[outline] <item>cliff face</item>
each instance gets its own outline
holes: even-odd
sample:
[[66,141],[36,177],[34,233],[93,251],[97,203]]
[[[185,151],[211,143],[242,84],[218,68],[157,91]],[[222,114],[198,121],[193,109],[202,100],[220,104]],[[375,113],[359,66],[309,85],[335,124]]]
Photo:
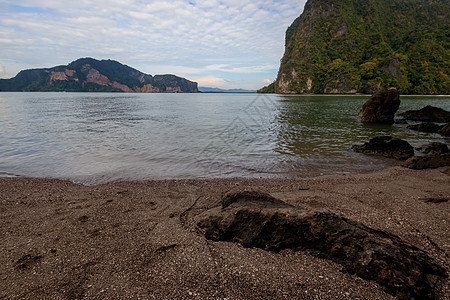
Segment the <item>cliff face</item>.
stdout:
[[66,66],[61,66],[45,69],[23,70],[14,78],[0,80],[0,91],[44,91],[93,92],[97,91],[106,92],[135,92],[150,93],[154,92],[179,93],[194,93],[198,92],[197,83],[174,75],[160,75],[152,76],[144,73],[115,61],[109,60],[97,60],[90,58],[83,58],[75,61]]
[[278,75],[274,84],[261,90],[261,92],[292,93],[372,93],[378,90],[396,86],[407,94],[450,94],[450,35],[450,1],[443,0],[308,0],[302,14],[286,31],[285,53],[282,59]]

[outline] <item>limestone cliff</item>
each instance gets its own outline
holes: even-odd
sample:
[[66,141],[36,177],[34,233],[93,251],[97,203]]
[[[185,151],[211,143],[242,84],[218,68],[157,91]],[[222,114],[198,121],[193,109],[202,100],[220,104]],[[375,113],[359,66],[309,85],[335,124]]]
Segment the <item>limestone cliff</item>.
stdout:
[[308,0],[302,13],[286,31],[285,51],[276,81],[271,86],[264,88],[259,92],[336,94],[347,93],[373,93],[378,90],[396,86],[406,94],[450,94],[450,82],[450,4],[449,0],[372,0],[368,1],[354,0]]
[[66,66],[61,66],[45,69],[23,70],[15,77],[11,79],[4,79],[0,80],[0,91],[44,91],[93,92],[97,91],[106,92],[113,92],[168,93],[194,93],[198,92],[197,83],[174,75],[158,75],[152,76],[144,73],[115,61],[109,60],[97,60],[90,58],[83,58],[75,61]]

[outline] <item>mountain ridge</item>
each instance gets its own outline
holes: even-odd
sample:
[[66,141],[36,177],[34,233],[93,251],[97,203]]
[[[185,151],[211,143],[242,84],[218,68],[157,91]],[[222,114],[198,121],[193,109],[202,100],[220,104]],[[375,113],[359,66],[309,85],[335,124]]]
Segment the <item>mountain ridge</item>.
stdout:
[[441,0],[370,0],[366,1],[352,0],[308,0],[302,13],[286,31],[285,53],[281,61],[276,82],[258,91],[292,94],[314,93],[321,94],[336,94],[373,93],[378,90],[394,87],[401,89],[404,94],[450,94],[450,22],[448,17],[450,13],[450,2]]
[[256,93],[256,90],[240,89],[242,88],[234,89],[224,89],[213,87],[200,87],[198,88],[199,92],[208,93]]
[[0,91],[55,91],[78,92],[128,92],[151,93],[194,93],[198,92],[197,83],[171,74],[161,75],[149,75],[114,60],[98,60],[91,58],[80,58],[66,65],[62,65],[49,68],[32,69],[20,71],[16,76],[10,79],[0,79]]

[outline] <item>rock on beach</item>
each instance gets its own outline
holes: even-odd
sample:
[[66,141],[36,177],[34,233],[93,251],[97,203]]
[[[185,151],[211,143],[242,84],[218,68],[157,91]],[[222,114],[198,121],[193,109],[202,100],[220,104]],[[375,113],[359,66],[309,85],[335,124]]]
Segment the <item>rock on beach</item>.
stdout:
[[353,145],[351,148],[353,151],[363,153],[369,154],[380,155],[385,157],[394,158],[400,160],[405,160],[413,156],[414,156],[414,148],[406,141],[390,136],[379,136],[371,139],[367,142],[361,145]]
[[362,224],[326,211],[307,209],[301,209],[287,204],[265,193],[252,191],[230,193],[223,198],[221,210],[213,209],[202,214],[198,217],[197,228],[207,239],[218,241],[238,242],[245,247],[255,247],[273,251],[278,251],[288,248],[296,250],[306,250],[316,256],[329,259],[342,265],[345,271],[365,279],[376,281],[390,293],[402,299],[434,299],[434,285],[447,276],[445,269],[436,263],[421,250],[403,241],[399,237],[377,230],[372,229]]
[[446,123],[450,123],[450,112],[443,109],[435,107],[429,105],[419,110],[409,110],[402,113],[398,115],[400,117],[404,119],[416,121],[427,122]]
[[414,124],[412,125],[408,125],[407,128],[413,130],[428,133],[436,133],[440,132],[440,130],[444,128],[444,125],[440,125],[435,123],[429,122],[425,122],[424,123]]
[[394,117],[400,105],[399,93],[396,88],[391,88],[391,89],[378,92],[371,96],[367,102],[363,106],[361,110],[358,115],[361,120],[365,122],[375,123],[392,124],[394,123]]

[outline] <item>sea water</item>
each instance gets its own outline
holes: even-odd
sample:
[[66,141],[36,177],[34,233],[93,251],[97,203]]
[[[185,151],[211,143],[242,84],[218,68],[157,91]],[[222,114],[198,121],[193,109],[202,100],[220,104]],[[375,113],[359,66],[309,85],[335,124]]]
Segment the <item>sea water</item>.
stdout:
[[[26,176],[68,179],[86,184],[95,184],[124,180],[202,178],[245,177],[308,177],[312,176],[369,172],[382,169],[397,163],[392,160],[356,153],[349,149],[354,144],[360,144],[375,136],[390,135],[405,139],[414,146],[431,141],[449,142],[439,135],[422,133],[407,129],[405,125],[377,125],[361,123],[355,116],[369,96],[333,96],[303,95],[299,96],[244,94],[138,94],[116,93],[0,93],[0,176]],[[450,110],[450,96],[402,96],[399,112],[431,105]]]

